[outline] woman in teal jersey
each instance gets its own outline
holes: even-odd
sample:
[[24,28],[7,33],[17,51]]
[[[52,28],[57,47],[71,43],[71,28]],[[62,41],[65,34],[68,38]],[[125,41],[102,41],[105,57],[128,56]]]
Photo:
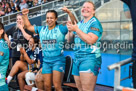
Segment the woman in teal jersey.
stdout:
[[[65,69],[65,57],[63,55],[63,45],[61,44],[64,44],[65,36],[66,35],[68,31],[66,26],[60,25],[57,24],[57,12],[54,10],[50,10],[46,12],[46,22],[47,26],[32,26],[29,21],[27,15],[29,11],[28,9],[24,9],[22,12],[24,16],[25,24],[27,29],[32,32],[35,33],[39,34],[44,58],[43,58],[42,75],[43,73],[44,83],[45,90],[50,91],[51,91],[52,81],[56,90],[57,91],[62,91],[61,83]],[[67,12],[72,20],[76,20],[75,19],[73,15],[67,8],[63,8],[64,11]],[[26,35],[27,37],[27,34]]]
[[95,86],[100,67],[101,67],[101,59],[100,46],[98,42],[99,42],[102,36],[102,34],[103,30],[101,25],[97,18],[93,15],[95,15],[95,8],[93,3],[89,1],[84,3],[82,8],[81,11],[81,15],[83,16],[83,20],[78,23],[79,24],[73,24],[70,22],[67,23],[67,25],[69,32],[69,39],[68,37],[69,42],[74,39],[75,44],[74,48],[75,52],[75,60],[74,58],[72,73],[74,76],[75,81],[79,91],[94,91]]
[[0,91],[8,91],[8,86],[5,82],[6,74],[9,62],[9,49],[7,44],[5,43],[4,38],[4,27],[2,23],[0,23]]

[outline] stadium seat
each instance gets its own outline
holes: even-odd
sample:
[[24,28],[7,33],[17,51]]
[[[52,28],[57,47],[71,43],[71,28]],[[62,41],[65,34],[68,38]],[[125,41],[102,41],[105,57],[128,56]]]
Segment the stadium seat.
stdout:
[[63,80],[63,86],[62,87],[64,91],[78,91],[75,83],[73,75],[71,74],[72,72],[73,61],[71,57],[72,56],[66,56],[66,63],[65,72]]

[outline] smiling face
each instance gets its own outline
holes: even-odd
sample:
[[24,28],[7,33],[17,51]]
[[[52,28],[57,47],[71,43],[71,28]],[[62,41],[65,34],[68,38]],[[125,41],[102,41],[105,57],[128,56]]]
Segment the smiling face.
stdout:
[[57,19],[54,13],[52,12],[48,12],[46,15],[46,22],[49,27],[52,27],[56,25],[56,23]]
[[17,23],[18,23],[23,25],[24,27],[24,23],[23,19],[21,15],[17,15],[17,21],[16,19]]
[[6,3],[6,8],[9,8],[10,7],[9,3]]
[[29,43],[29,48],[32,49],[33,48],[35,43],[33,38],[30,38]]
[[93,17],[95,13],[94,7],[93,3],[89,2],[85,2],[83,5],[83,6],[81,10],[81,15],[85,18]]

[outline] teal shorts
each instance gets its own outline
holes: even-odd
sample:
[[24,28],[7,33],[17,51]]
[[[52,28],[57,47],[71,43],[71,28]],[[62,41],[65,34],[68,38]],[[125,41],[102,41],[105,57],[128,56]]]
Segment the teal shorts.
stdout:
[[42,74],[50,74],[54,72],[52,71],[57,71],[65,73],[63,72],[65,72],[65,68],[66,60],[64,59],[60,60],[59,60],[51,62],[43,62],[42,67]]
[[82,55],[82,57],[75,57],[73,64],[72,73],[73,75],[80,76],[80,72],[85,73],[92,73],[96,76],[97,76],[101,67],[102,59],[101,61],[101,56],[97,58],[96,58],[95,54],[91,54],[93,55],[86,56]]
[[8,86],[7,84],[0,86],[0,91],[9,91]]

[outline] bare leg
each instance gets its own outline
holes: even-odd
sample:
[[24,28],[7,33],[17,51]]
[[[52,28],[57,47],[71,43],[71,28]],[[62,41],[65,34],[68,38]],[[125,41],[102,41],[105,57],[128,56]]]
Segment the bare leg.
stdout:
[[16,61],[16,62],[13,66],[11,70],[9,75],[13,77],[19,70],[23,71],[27,70],[27,64],[25,62],[21,61]]
[[74,77],[76,84],[76,85],[78,89],[78,91],[83,91],[82,88],[81,81],[80,80],[80,76],[74,76]]
[[61,72],[57,71],[53,71],[53,83],[56,91],[63,91],[61,85],[63,77],[64,74]]
[[83,91],[94,91],[96,83],[97,77],[98,76],[94,76],[93,73],[80,73],[80,79],[82,86]]
[[44,90],[44,85],[43,74],[42,76],[41,71],[40,69],[36,75],[35,81],[36,85],[37,88],[40,89]]
[[25,74],[29,71],[27,70],[25,71],[24,71],[20,73],[19,72],[18,78],[19,86],[21,91],[24,91],[25,81]]
[[51,91],[52,83],[52,74],[43,74],[44,84],[44,89],[48,91]]

